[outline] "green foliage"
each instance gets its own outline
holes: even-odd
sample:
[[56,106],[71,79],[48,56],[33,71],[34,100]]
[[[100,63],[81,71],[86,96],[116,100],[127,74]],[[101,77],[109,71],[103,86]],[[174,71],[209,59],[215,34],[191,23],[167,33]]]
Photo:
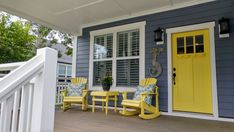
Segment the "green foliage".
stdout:
[[[5,63],[14,62],[25,61],[29,59],[35,55],[36,51],[36,49],[46,47],[51,47],[56,44],[60,43],[64,44],[67,48],[65,54],[70,55],[72,55],[72,47],[71,49],[72,41],[72,37],[70,34],[64,33],[61,32],[47,27],[42,25],[40,25],[24,19],[18,18],[16,22],[13,22],[12,19],[13,16],[4,12],[0,12],[0,63]],[[58,57],[62,57],[62,52],[58,50]]]
[[[70,55],[72,55],[72,48],[71,48],[67,45],[71,45],[72,43],[72,36],[69,34],[60,32],[52,29],[45,26],[34,23],[31,22],[32,27],[32,31],[35,36],[37,36],[36,41],[35,47],[36,46],[38,48],[48,47],[52,47],[52,45],[58,44],[58,38],[60,38],[62,44],[66,46],[66,50],[65,54]],[[61,51],[58,51],[61,53],[58,56],[59,58],[63,56],[62,55]],[[57,35],[57,39],[56,37]]]
[[30,24],[23,24],[19,21],[13,22],[9,22],[9,16],[3,15],[1,16],[0,25],[0,63],[7,63],[12,62],[25,61],[31,58],[31,57],[35,55],[35,49],[33,44],[36,37],[34,35],[30,35],[30,28],[31,28]]
[[113,78],[110,76],[106,76],[101,80],[102,84],[105,84],[112,85],[113,81]]

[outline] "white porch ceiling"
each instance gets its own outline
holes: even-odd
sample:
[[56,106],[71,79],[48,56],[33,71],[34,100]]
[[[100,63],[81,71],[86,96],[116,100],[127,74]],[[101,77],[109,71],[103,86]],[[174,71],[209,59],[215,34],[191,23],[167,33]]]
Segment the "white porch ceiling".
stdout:
[[0,10],[2,10],[21,17],[59,30],[77,35],[81,35],[81,28],[99,24],[100,24],[117,20],[125,19],[147,14],[175,9],[207,2],[213,1],[215,0],[0,0]]

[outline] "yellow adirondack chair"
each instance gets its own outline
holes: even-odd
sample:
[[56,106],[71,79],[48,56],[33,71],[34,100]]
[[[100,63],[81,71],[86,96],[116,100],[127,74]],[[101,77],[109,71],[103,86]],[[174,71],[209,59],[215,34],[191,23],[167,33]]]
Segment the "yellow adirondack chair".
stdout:
[[78,77],[76,78],[72,78],[71,81],[72,84],[86,84],[86,88],[87,89],[83,90],[82,96],[67,96],[67,91],[65,88],[62,92],[61,90],[61,93],[63,97],[63,101],[62,110],[65,111],[71,107],[71,104],[82,104],[82,110],[86,110],[88,107],[88,89],[87,80],[86,78]]
[[[158,88],[156,85],[155,92],[151,93],[142,93],[141,95],[141,99],[139,100],[133,100],[127,99],[127,93],[129,92],[122,92],[123,98],[122,102],[123,110],[119,113],[125,116],[128,116],[135,115],[139,114],[139,117],[143,119],[152,119],[157,117],[160,116],[158,101]],[[153,78],[145,78],[147,79],[143,79],[140,84],[142,86],[146,86],[151,84],[155,84],[157,83],[157,79]],[[145,103],[145,99],[147,95],[155,95],[155,98],[156,106],[149,105]],[[133,109],[133,111],[127,111],[127,108]]]

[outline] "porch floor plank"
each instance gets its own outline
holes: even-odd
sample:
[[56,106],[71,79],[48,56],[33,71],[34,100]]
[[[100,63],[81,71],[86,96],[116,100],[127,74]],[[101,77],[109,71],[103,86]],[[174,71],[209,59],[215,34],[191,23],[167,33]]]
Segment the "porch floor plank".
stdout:
[[109,132],[107,131],[115,132],[234,132],[234,123],[221,122],[204,120],[185,118],[180,117],[162,116],[158,118],[151,120],[143,120],[135,116],[129,117],[125,117],[113,112],[113,110],[109,110],[108,116],[104,115],[106,114],[99,109],[97,109],[94,114],[90,110],[86,112],[82,112],[79,108],[76,108],[63,112],[60,110],[56,110],[55,117],[55,132]]

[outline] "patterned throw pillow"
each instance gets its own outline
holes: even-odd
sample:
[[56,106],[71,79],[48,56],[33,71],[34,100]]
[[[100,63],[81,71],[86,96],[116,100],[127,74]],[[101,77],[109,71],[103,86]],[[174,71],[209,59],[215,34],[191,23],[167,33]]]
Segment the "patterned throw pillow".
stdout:
[[69,84],[67,88],[68,96],[82,96],[83,90],[85,90],[85,84],[79,84],[77,85]]
[[[140,100],[141,98],[141,93],[143,93],[148,92],[146,93],[150,92],[154,92],[155,86],[154,84],[150,84],[150,85],[145,86],[147,87],[139,86],[138,85],[136,92],[134,94],[133,100]],[[147,97],[146,95],[145,102],[146,103],[148,104],[151,105],[152,99],[152,95],[148,95]]]

